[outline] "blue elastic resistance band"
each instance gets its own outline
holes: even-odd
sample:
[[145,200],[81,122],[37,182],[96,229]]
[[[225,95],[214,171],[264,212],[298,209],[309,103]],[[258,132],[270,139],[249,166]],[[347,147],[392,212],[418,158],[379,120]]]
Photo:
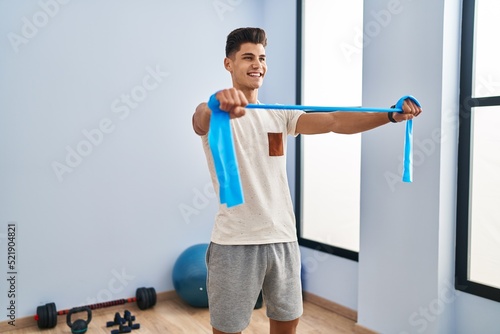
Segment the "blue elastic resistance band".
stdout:
[[228,207],[232,207],[244,203],[244,199],[242,190],[240,177],[237,159],[235,153],[231,127],[229,113],[220,110],[220,103],[213,94],[208,101],[208,106],[212,112],[210,122],[210,126],[208,134],[208,139],[214,162],[215,169],[219,184],[219,195],[221,204],[225,203]]
[[[403,174],[402,178],[403,182],[413,182],[413,120],[407,120],[406,123],[405,142],[404,147],[403,170]],[[396,109],[402,110],[403,104],[405,99],[411,99],[416,105],[421,106],[417,99],[412,96],[408,95],[399,99],[396,105]]]
[[[210,149],[214,158],[214,163],[220,187],[220,199],[221,203],[226,203],[228,207],[235,206],[244,203],[244,199],[241,186],[237,160],[235,155],[229,114],[219,109],[220,103],[213,94],[209,100],[208,105],[212,112],[208,137]],[[417,99],[410,95],[407,95],[400,98],[394,108],[343,107],[333,106],[328,106],[324,107],[318,106],[287,105],[275,104],[271,105],[267,104],[249,104],[244,108],[251,109],[288,109],[321,112],[343,111],[362,112],[403,112],[403,104],[405,99],[410,99],[420,107],[421,106]],[[412,120],[407,120],[406,127],[404,149],[402,182],[412,182],[413,178],[413,165],[412,161],[413,151],[413,124]]]

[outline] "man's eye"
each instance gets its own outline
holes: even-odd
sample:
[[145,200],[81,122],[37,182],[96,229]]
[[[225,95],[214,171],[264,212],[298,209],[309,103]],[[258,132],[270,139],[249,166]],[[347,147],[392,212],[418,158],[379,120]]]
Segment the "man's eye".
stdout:
[[265,62],[266,59],[264,58],[260,58],[260,61]]

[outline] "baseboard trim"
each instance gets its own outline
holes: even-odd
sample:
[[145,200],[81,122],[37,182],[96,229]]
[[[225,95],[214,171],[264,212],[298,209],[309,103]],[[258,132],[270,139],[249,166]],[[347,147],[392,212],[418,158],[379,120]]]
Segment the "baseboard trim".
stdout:
[[328,300],[306,291],[304,291],[303,294],[304,300],[312,303],[319,306],[336,313],[344,317],[357,322],[357,311],[336,303]]
[[379,334],[379,333],[367,328],[362,326],[357,323],[355,325],[355,334]]
[[[35,321],[34,316],[30,316],[21,318],[15,320],[15,326],[10,325],[8,320],[0,322],[0,333],[4,332],[9,331],[32,327],[37,327],[37,322]],[[174,290],[158,293],[157,294],[157,301],[163,301],[173,299],[178,297],[177,293]],[[95,311],[102,310],[100,309]]]
[[336,303],[323,298],[309,292],[304,291],[303,294],[304,300],[324,308],[342,316],[356,322],[354,329],[356,334],[379,334],[379,333],[362,326],[357,323],[357,311]]

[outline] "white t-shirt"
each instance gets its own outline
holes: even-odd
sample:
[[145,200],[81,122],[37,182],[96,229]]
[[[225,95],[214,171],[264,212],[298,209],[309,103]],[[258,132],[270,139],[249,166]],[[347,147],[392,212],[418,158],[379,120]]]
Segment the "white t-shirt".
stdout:
[[[237,245],[260,244],[297,241],[294,213],[288,183],[286,171],[286,151],[287,135],[295,135],[296,123],[303,111],[295,110],[281,110],[247,109],[245,116],[239,118],[231,119],[234,145],[238,163],[244,199],[244,203],[230,208],[220,203],[211,238],[211,242],[227,245]],[[209,147],[208,134],[201,137],[217,199],[220,191],[216,175],[212,155]]]

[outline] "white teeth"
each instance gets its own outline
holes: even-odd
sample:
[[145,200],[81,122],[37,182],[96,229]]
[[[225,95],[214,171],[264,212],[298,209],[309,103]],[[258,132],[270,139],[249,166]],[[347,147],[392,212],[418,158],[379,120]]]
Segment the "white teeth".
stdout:
[[255,77],[259,77],[262,75],[259,73],[249,73],[250,76]]

